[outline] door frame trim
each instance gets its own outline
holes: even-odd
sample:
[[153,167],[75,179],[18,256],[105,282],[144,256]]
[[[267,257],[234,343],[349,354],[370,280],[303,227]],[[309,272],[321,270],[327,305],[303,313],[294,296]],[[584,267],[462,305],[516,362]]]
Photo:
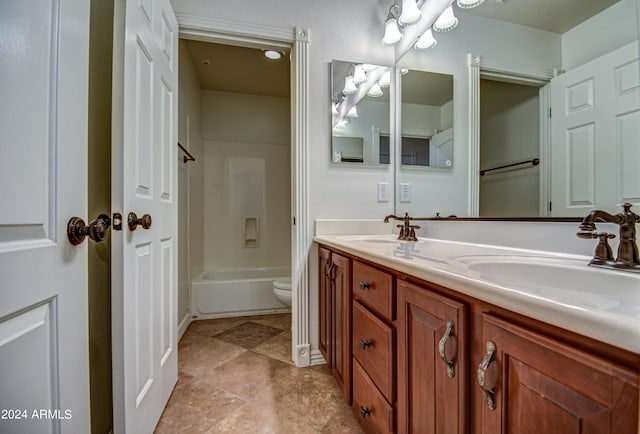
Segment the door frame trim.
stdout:
[[[552,78],[558,75],[558,70],[521,65],[485,58],[477,54],[469,53],[467,57],[469,93],[469,129],[468,202],[468,216],[473,217],[479,217],[479,194],[480,182],[478,174],[480,167],[480,81],[481,77],[542,88],[549,83]],[[540,126],[540,147],[541,155],[549,156],[548,150],[550,145],[550,124],[546,118],[541,117]],[[549,173],[547,162],[544,158],[541,163],[541,199],[548,198],[547,191],[550,185],[548,177]],[[540,107],[541,113],[548,113],[550,102],[546,89],[540,100]]]
[[309,186],[308,174],[309,124],[309,29],[304,27],[263,25],[229,20],[208,18],[175,12],[179,27],[179,37],[204,41],[260,48],[267,46],[291,49],[291,197],[291,218],[292,222],[291,243],[292,289],[292,356],[295,366],[301,367],[311,365],[311,350],[309,331],[309,276],[308,257],[313,237],[309,222],[308,190]]

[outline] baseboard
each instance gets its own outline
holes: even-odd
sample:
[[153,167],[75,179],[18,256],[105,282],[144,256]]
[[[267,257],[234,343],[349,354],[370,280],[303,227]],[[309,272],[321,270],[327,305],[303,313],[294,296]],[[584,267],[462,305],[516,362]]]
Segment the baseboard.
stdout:
[[311,351],[310,360],[310,364],[311,366],[316,365],[326,364],[326,362],[322,354],[319,349],[315,349]]
[[186,331],[192,320],[191,314],[188,311],[186,314],[180,322],[178,326],[178,341],[180,340]]
[[271,308],[269,309],[245,310],[224,312],[220,313],[206,314],[194,315],[189,318],[192,320],[202,320],[246,316],[265,315],[285,313],[290,313],[292,309],[288,308]]

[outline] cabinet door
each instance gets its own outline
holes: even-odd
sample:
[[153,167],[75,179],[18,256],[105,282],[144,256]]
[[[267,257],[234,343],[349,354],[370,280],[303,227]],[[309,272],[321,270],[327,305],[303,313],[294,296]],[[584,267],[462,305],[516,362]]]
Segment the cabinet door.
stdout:
[[[483,342],[488,348],[481,367],[489,369],[485,377],[479,367],[478,380],[485,378],[485,388],[493,392],[494,410],[489,407],[489,392],[482,406],[482,433],[544,434],[636,434],[638,427],[638,373],[624,369],[607,360],[602,359],[484,313],[482,322],[483,330]],[[493,355],[489,354],[494,347]]]
[[331,338],[331,280],[329,274],[329,269],[331,265],[331,255],[329,250],[319,247],[318,256],[319,290],[319,349],[331,369],[331,346],[330,342]]
[[398,286],[398,432],[404,433],[435,434],[467,433],[467,400],[465,386],[468,380],[467,371],[465,364],[466,352],[467,309],[465,305],[437,294],[425,288],[400,280]]
[[351,297],[351,268],[349,259],[336,254],[332,252],[331,259],[333,265],[331,274],[332,280],[331,290],[332,307],[331,346],[332,372],[348,404],[351,404],[351,307],[350,303]]

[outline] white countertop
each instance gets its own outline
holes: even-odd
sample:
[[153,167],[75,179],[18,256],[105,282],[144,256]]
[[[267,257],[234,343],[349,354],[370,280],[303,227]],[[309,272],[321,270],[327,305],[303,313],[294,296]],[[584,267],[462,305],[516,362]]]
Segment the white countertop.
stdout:
[[587,265],[591,258],[586,256],[559,254],[549,252],[422,238],[417,242],[396,240],[397,235],[321,235],[315,237],[315,241],[424,280],[444,286],[456,291],[504,308],[640,354],[640,274],[595,268]]

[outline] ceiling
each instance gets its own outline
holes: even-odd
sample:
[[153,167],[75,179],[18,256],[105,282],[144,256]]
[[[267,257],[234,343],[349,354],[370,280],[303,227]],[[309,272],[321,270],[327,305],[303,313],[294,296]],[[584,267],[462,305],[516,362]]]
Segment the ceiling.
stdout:
[[[601,11],[618,2],[618,0],[486,0],[480,6],[472,9],[465,10],[464,13],[468,13],[489,18],[500,20],[561,34],[572,28]],[[456,8],[456,12],[461,11]]]
[[222,91],[266,96],[285,97],[290,97],[290,66],[289,53],[285,53],[280,60],[272,60],[265,57],[261,49],[251,48],[190,40],[186,40],[187,45],[202,88],[204,90]]
[[[265,57],[261,49],[235,46],[191,40],[187,40],[187,46],[203,90],[213,90],[269,96],[290,97],[290,66],[289,53],[285,53],[281,60],[270,60]],[[484,17],[501,20],[561,34],[620,0],[485,0],[481,6],[462,12]],[[422,101],[448,101],[452,99],[441,90],[452,88],[449,83],[445,85],[427,86],[422,85],[415,90],[403,92],[403,100],[418,103]],[[411,83],[418,78],[416,74],[409,74],[403,78],[404,89],[414,88]],[[436,80],[449,80],[445,77],[430,77]],[[434,94],[426,95],[430,91],[424,88],[436,89]],[[378,100],[389,98],[385,90],[385,96]]]
[[409,103],[437,106],[441,106],[453,99],[453,76],[444,74],[411,70],[406,74],[402,76],[402,103]]

